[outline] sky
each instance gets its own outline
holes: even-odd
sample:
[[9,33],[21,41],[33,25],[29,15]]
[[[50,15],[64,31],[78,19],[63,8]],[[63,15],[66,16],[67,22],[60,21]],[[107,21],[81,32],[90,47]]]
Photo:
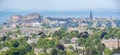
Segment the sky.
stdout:
[[120,1],[118,0],[0,0],[0,9],[18,9],[23,10],[34,9],[44,11],[77,11],[81,10],[96,9],[120,9],[119,4],[120,6]]

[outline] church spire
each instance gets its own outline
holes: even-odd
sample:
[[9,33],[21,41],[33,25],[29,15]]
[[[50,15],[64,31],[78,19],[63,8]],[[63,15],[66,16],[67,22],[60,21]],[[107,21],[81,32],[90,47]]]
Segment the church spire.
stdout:
[[93,20],[92,10],[90,10],[90,19]]

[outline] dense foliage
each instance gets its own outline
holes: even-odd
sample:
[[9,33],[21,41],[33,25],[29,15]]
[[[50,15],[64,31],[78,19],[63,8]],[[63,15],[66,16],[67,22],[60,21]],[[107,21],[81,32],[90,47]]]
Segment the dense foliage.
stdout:
[[[6,36],[0,37],[0,49],[2,49],[4,47],[9,47],[9,49],[7,51],[0,53],[0,55],[34,55],[34,49],[36,48],[40,48],[45,50],[41,53],[38,54],[41,55],[79,55],[77,54],[82,53],[86,55],[102,55],[103,51],[105,55],[110,55],[114,53],[120,53],[120,49],[119,48],[115,49],[114,48],[112,52],[109,48],[106,48],[104,44],[101,43],[102,38],[103,39],[114,38],[118,38],[119,40],[120,36],[120,29],[116,28],[114,28],[102,29],[104,30],[92,28],[93,34],[90,34],[90,33],[86,31],[79,33],[77,32],[79,31],[76,31],[68,32],[67,29],[62,29],[53,33],[49,34],[43,33],[45,32],[40,32],[36,34],[31,34],[32,37],[29,37],[27,36],[16,39],[11,39],[9,36],[15,32],[8,32]],[[75,48],[71,45],[67,48],[65,48],[63,44],[62,43],[62,42],[67,43],[71,43],[71,39],[75,37],[76,38],[78,38],[77,44],[80,46],[85,47],[85,49],[84,50],[80,50],[74,49]],[[38,38],[38,39],[37,43],[29,44],[27,42],[28,39],[31,39],[29,38],[33,39]],[[19,30],[18,29],[15,33],[18,35],[21,35],[21,31]],[[50,53],[47,53],[47,49],[49,48],[53,48],[52,49]],[[36,36],[40,36],[41,37],[36,37]],[[59,41],[62,40],[61,42]],[[51,36],[51,40],[50,38]]]

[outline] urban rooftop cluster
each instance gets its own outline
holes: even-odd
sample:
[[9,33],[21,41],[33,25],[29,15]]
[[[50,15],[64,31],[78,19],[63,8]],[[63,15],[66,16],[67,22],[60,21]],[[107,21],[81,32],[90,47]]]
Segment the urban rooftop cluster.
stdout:
[[29,14],[25,16],[19,15],[14,15],[10,17],[10,18],[6,23],[0,24],[0,55],[115,55],[120,53],[120,20],[110,17],[112,18],[97,18],[93,17],[92,12],[91,10],[90,12],[90,17],[88,18],[80,18],[70,17],[66,18],[62,17],[45,17],[37,13],[35,13]]

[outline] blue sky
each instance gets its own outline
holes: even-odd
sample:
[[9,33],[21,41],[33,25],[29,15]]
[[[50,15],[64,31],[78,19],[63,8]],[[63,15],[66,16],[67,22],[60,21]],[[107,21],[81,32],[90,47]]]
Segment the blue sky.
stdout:
[[22,10],[33,9],[44,11],[77,11],[81,10],[94,9],[120,9],[119,5],[120,1],[118,0],[0,0],[0,9],[18,9]]

